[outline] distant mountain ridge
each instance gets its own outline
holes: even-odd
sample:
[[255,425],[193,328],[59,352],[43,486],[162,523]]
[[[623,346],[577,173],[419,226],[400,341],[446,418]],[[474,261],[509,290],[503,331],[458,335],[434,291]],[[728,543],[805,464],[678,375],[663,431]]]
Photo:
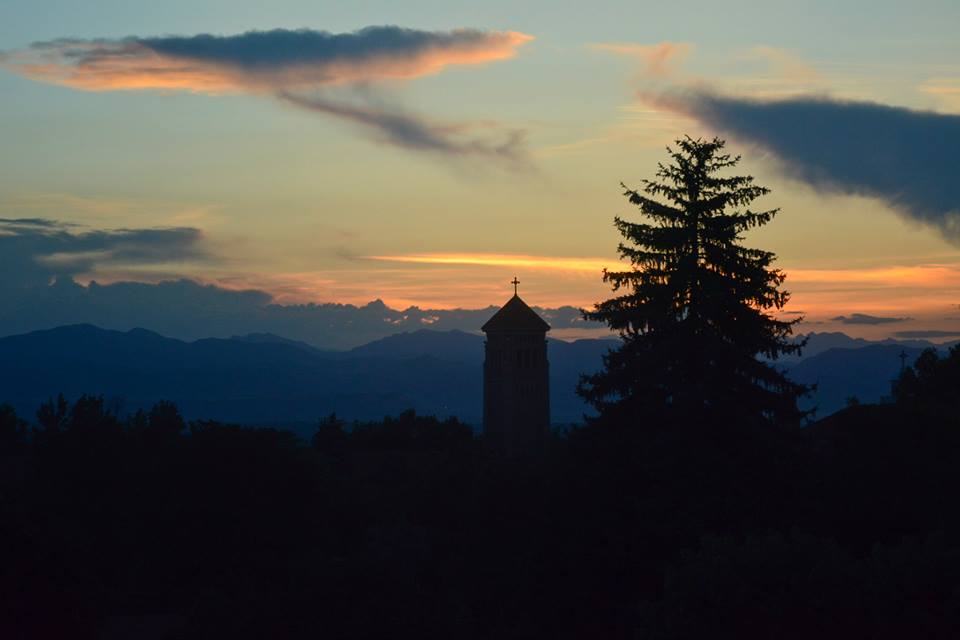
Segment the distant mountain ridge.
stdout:
[[428,355],[439,356],[452,361],[468,363],[483,363],[483,343],[484,339],[481,335],[473,334],[458,330],[440,332],[427,329],[395,334],[351,349],[346,353],[353,357],[374,357],[407,358]]
[[813,396],[800,402],[803,408],[817,408],[816,417],[824,417],[847,406],[848,399],[855,398],[862,403],[878,403],[883,397],[891,395],[891,383],[899,374],[901,363],[900,355],[904,352],[910,365],[924,349],[915,347],[906,347],[899,344],[869,343],[865,346],[850,348],[830,348],[788,367],[788,375],[796,381],[806,384],[816,384],[817,388]]
[[798,335],[797,340],[807,338],[807,343],[800,358],[795,358],[796,360],[805,359],[834,348],[842,348],[846,349],[859,348],[875,345],[887,345],[910,349],[919,349],[932,348],[947,349],[951,346],[960,342],[960,340],[951,341],[939,345],[923,339],[896,340],[889,338],[877,341],[851,337],[841,332],[809,332],[811,333]]
[[[241,336],[262,332],[304,342],[322,349],[349,349],[398,332],[420,329],[471,331],[477,329],[499,309],[499,305],[470,309],[434,309],[415,306],[392,308],[379,298],[361,305],[333,303],[280,304],[262,290],[231,290],[186,279],[154,283],[126,282],[81,284],[68,276],[57,277],[49,286],[37,285],[22,291],[23,298],[0,306],[0,336],[23,334],[38,327],[51,327],[83,323],[124,331],[137,327],[147,327],[163,335],[184,340],[194,340],[207,337]],[[533,308],[557,330],[603,330],[602,325],[585,321],[579,308],[567,305],[554,308]]]
[[[323,351],[305,343],[266,333],[184,342],[141,328],[124,332],[101,329],[91,325],[72,325],[0,338],[0,402],[10,402],[23,415],[31,418],[41,402],[61,392],[73,399],[82,393],[103,394],[119,411],[132,411],[166,398],[177,403],[187,417],[260,424],[314,423],[318,417],[334,412],[347,419],[374,419],[409,408],[442,416],[455,415],[474,425],[481,423],[483,336],[461,331],[420,330],[392,335],[346,351]],[[913,360],[924,345],[872,343],[834,334],[813,334],[808,345],[815,355],[782,364],[796,381],[819,384],[816,396],[805,403],[819,406],[819,418],[843,407],[851,395],[863,402],[875,402],[888,392],[890,379],[899,371],[901,349]],[[587,408],[574,391],[580,374],[599,370],[602,355],[618,343],[611,339],[589,339],[569,342],[549,341],[552,419],[556,423],[579,422]],[[856,345],[842,349],[834,344]]]
[[[327,352],[270,334],[184,342],[140,328],[124,332],[100,329],[92,325],[73,325],[0,338],[0,402],[10,402],[21,414],[31,418],[41,402],[61,391],[71,399],[83,393],[102,394],[123,412],[149,406],[161,398],[175,401],[188,418],[206,418],[245,423],[314,423],[318,417],[334,412],[348,419],[375,419],[410,408],[442,416],[455,415],[472,424],[481,422],[483,337],[463,332],[418,331],[377,341],[348,352]],[[573,390],[583,366],[598,368],[610,341],[586,340],[569,343],[551,341],[551,377],[553,418],[557,422],[578,422],[586,408]]]
[[261,332],[242,335],[235,335],[228,338],[231,340],[248,343],[257,344],[284,344],[308,351],[326,353],[335,353],[331,351],[321,349],[302,341],[286,338],[270,333]]

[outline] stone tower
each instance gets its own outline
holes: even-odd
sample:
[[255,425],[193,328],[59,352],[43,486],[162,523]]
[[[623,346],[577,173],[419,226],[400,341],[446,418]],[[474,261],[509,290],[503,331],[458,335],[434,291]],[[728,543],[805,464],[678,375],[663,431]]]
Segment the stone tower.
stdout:
[[515,294],[481,329],[486,334],[484,370],[484,406],[483,425],[485,440],[494,451],[509,456],[542,449],[550,427],[549,388],[549,365],[547,357],[546,333],[551,327],[515,293],[518,281],[514,278]]

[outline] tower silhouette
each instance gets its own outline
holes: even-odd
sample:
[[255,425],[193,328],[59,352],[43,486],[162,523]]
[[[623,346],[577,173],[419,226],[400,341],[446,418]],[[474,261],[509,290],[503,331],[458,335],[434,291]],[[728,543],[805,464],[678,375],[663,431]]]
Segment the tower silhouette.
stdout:
[[551,327],[520,298],[517,292],[518,279],[514,278],[515,295],[482,326],[482,331],[486,334],[484,370],[484,410],[483,425],[485,440],[494,451],[509,456],[537,450],[543,446],[550,427],[549,386],[549,367],[547,352],[546,333]]

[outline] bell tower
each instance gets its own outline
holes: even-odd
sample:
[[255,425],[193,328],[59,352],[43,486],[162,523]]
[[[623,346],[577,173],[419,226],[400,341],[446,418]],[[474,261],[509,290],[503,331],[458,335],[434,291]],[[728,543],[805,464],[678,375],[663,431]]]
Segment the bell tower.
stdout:
[[494,451],[509,456],[537,450],[543,447],[550,429],[549,380],[546,333],[551,327],[520,298],[517,292],[518,280],[514,278],[515,295],[483,325],[482,330],[486,335],[484,370],[484,403],[483,428],[485,440]]

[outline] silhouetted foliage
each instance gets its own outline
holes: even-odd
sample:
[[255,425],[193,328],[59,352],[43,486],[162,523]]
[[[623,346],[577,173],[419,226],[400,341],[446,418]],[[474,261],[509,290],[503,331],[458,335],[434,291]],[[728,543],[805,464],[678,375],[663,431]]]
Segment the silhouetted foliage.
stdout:
[[[757,638],[805,639],[815,637],[842,638],[869,638],[940,637],[944,630],[960,628],[960,551],[946,547],[942,536],[905,541],[893,547],[876,545],[866,557],[858,557],[831,540],[808,535],[771,533],[744,539],[706,537],[697,550],[681,554],[678,563],[666,573],[663,601],[657,606],[648,606],[642,611],[639,638],[675,639],[700,638],[730,639]],[[917,616],[919,610],[927,615]]]
[[69,409],[68,403],[61,392],[55,402],[52,398],[42,404],[37,411],[37,421],[45,435],[52,435],[58,433],[65,427]]
[[169,437],[178,435],[186,428],[186,424],[178,409],[175,404],[169,401],[163,400],[156,403],[149,412],[147,425],[149,429],[158,434]]
[[25,445],[28,431],[26,422],[18,416],[13,407],[8,404],[0,404],[0,454],[19,450]]
[[730,176],[725,173],[741,160],[724,153],[724,141],[685,138],[676,140],[677,150],[668,149],[672,162],[659,165],[655,180],[644,180],[641,191],[626,188],[625,194],[650,222],[633,222],[615,217],[615,226],[625,239],[617,248],[622,258],[629,260],[632,268],[624,271],[604,271],[604,279],[620,294],[595,306],[584,318],[605,322],[623,338],[622,347],[606,355],[602,372],[582,377],[580,391],[606,421],[627,423],[658,422],[665,416],[693,423],[702,421],[799,423],[801,416],[796,400],[807,391],[759,356],[771,359],[799,352],[803,344],[789,340],[793,325],[801,320],[781,321],[770,314],[784,307],[790,294],[779,289],[786,275],[771,266],[776,257],[769,252],[743,246],[744,232],[770,222],[779,210],[751,211],[749,204],[770,190],[754,184],[752,176]]
[[433,416],[418,416],[413,409],[405,411],[395,418],[388,416],[381,422],[354,423],[351,432],[351,439],[355,447],[362,449],[397,450],[448,450],[468,446],[473,438],[471,429],[453,417],[442,421]]
[[946,357],[941,358],[935,349],[927,349],[922,352],[912,367],[906,367],[895,384],[895,393],[898,402],[916,410],[960,422],[960,345],[956,345],[951,348]]
[[348,451],[454,451],[469,448],[473,443],[472,429],[454,417],[440,420],[434,416],[419,416],[412,408],[395,417],[385,416],[381,422],[364,422],[356,421],[349,426],[334,413],[320,420],[312,440],[314,448],[327,454],[339,456]]
[[104,396],[85,395],[80,396],[73,404],[67,416],[62,436],[70,447],[74,447],[78,455],[82,455],[87,447],[113,447],[118,439],[123,436],[123,426],[117,416],[110,410],[106,408]]
[[183,638],[550,638],[955,637],[960,630],[960,514],[951,504],[960,487],[960,430],[943,417],[906,404],[852,406],[806,429],[613,429],[601,422],[553,439],[543,455],[514,460],[491,457],[462,423],[408,412],[377,422],[346,424],[334,414],[320,420],[311,444],[286,431],[197,421],[177,430],[177,409],[169,402],[120,418],[97,396],[82,396],[65,408],[52,401],[39,413],[60,425],[6,456],[0,474],[0,637],[97,638],[128,628],[127,636]]
[[335,412],[320,420],[312,440],[313,446],[319,451],[332,455],[339,455],[343,453],[347,447],[349,442],[349,437],[345,429],[346,425],[344,421],[338,419]]

